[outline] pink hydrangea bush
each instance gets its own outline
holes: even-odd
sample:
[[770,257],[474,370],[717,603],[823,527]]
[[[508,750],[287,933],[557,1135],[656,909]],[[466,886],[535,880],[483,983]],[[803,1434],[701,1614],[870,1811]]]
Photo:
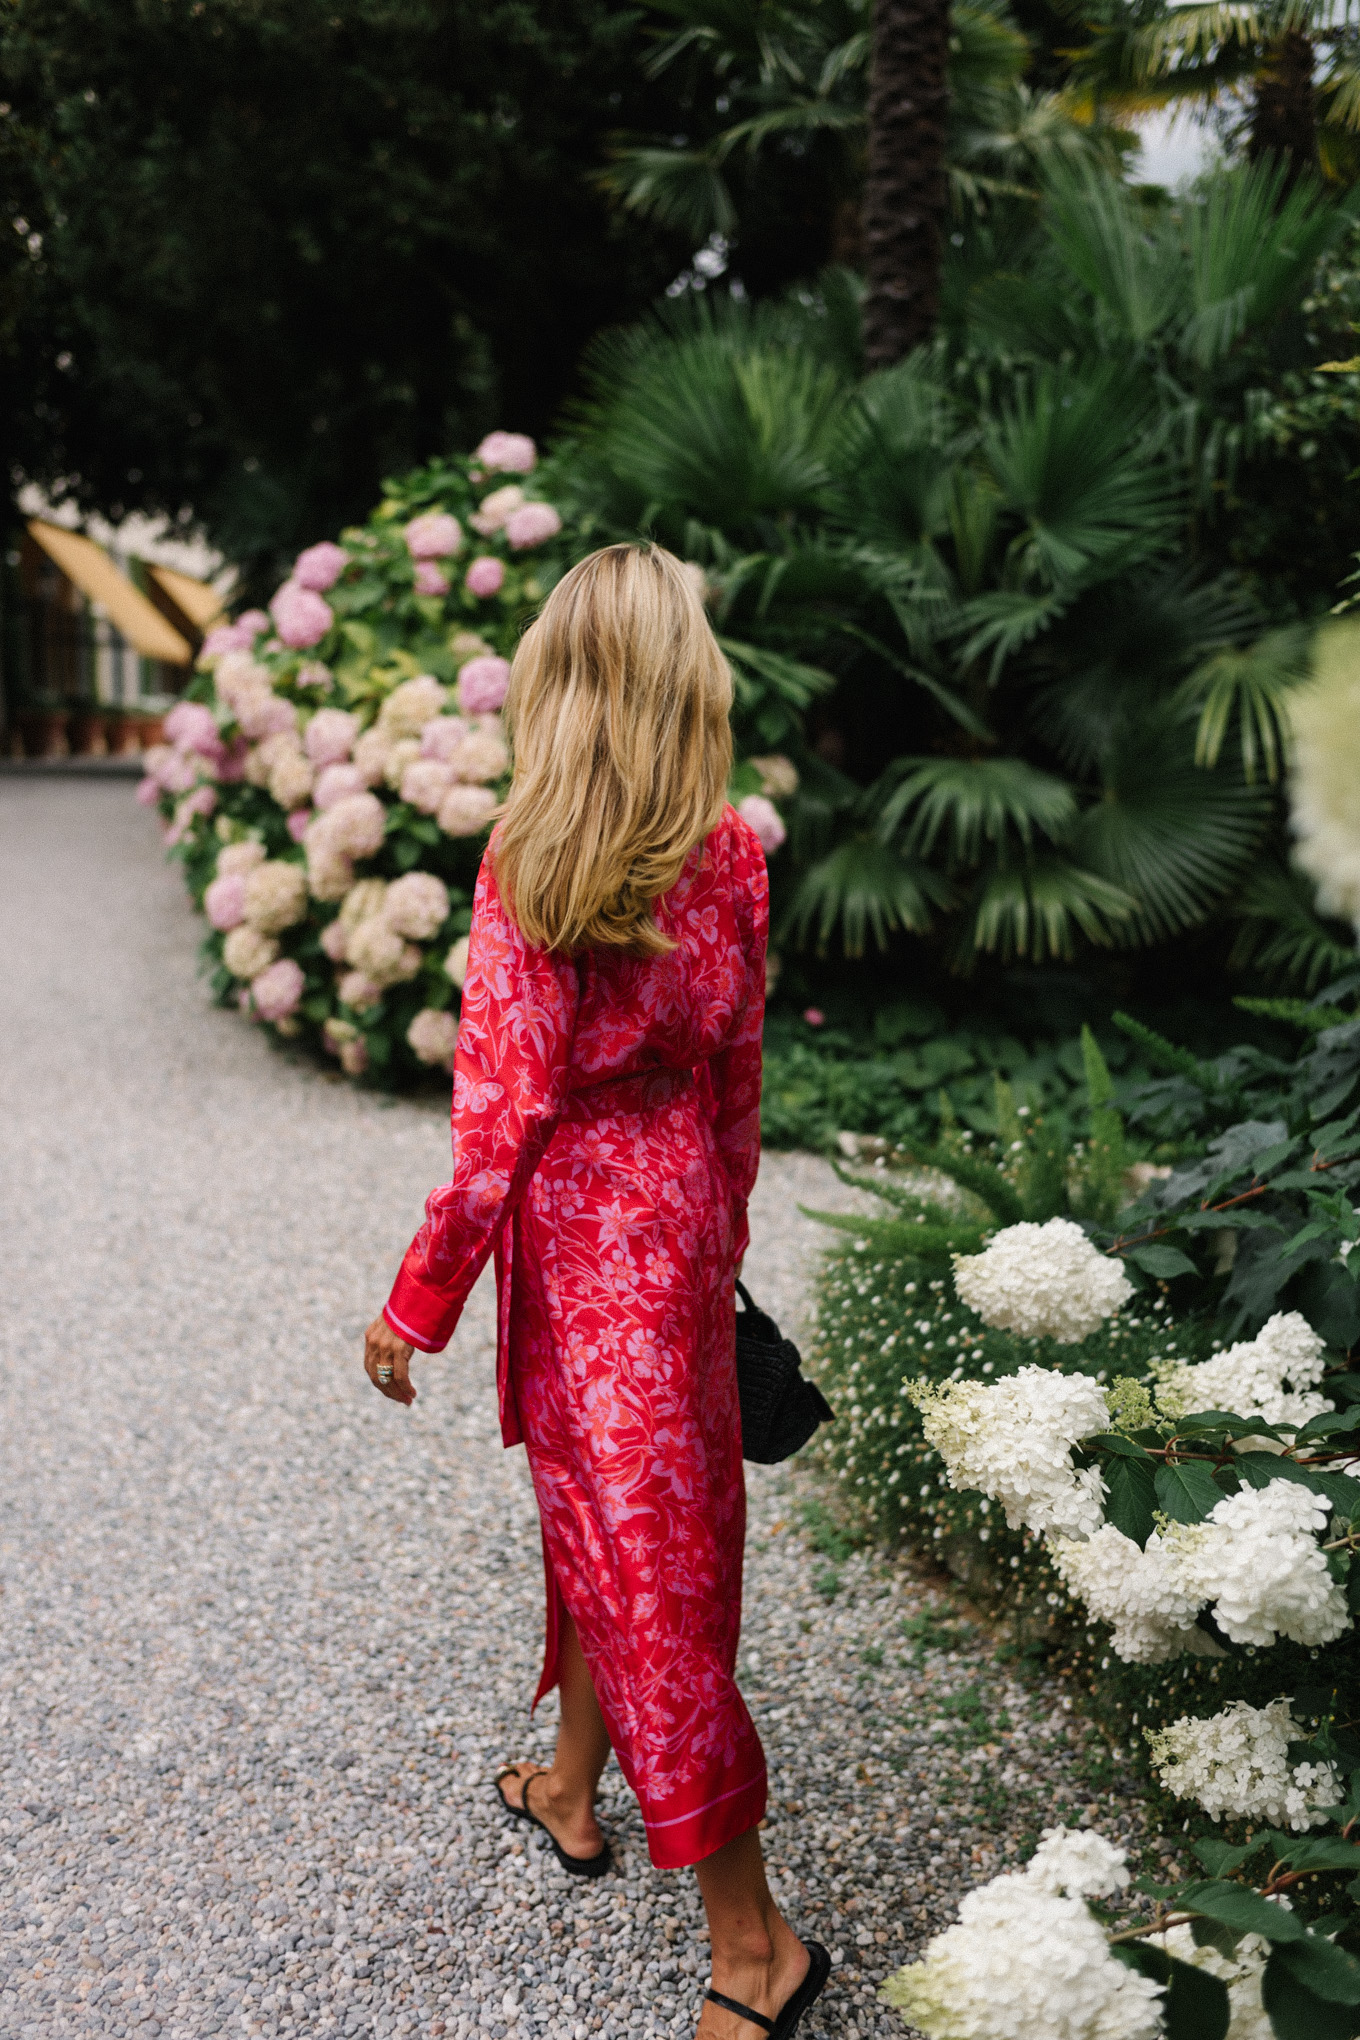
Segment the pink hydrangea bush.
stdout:
[[[165,743],[147,754],[139,799],[159,815],[204,917],[214,992],[261,1027],[308,1041],[350,1075],[389,1082],[451,1067],[474,885],[486,838],[509,785],[510,755],[503,718],[512,657],[524,627],[562,571],[591,544],[545,496],[534,443],[522,433],[490,432],[470,457],[436,463],[396,487],[364,526],[304,548],[270,603],[210,632],[188,695],[166,718]],[[738,783],[751,819],[770,852],[783,828],[775,802],[789,792],[787,761],[763,759],[767,772]]]

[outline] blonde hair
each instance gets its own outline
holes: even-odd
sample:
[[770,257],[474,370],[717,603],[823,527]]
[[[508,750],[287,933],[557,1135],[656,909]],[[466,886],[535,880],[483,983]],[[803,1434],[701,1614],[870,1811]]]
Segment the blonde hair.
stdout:
[[506,709],[514,755],[514,777],[491,848],[496,880],[508,911],[530,944],[556,953],[600,945],[647,957],[676,946],[656,924],[652,903],[674,883],[689,852],[721,819],[731,764],[732,677],[705,615],[694,572],[660,546],[620,544],[601,549],[576,565],[558,584],[522,640],[513,664]]

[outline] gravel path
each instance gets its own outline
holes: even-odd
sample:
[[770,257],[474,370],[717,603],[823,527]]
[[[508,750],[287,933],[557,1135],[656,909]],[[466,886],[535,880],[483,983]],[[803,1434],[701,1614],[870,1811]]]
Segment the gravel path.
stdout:
[[[0,786],[0,1240],[0,2032],[9,2040],[94,2036],[489,2034],[492,2039],[691,2032],[705,1962],[693,1878],[649,1867],[638,1817],[615,1769],[606,1773],[604,1817],[617,1840],[623,1875],[581,1890],[493,1809],[487,1779],[502,1757],[548,1754],[556,1709],[525,1719],[541,1643],[541,1568],[524,1455],[501,1451],[494,1421],[491,1296],[480,1284],[450,1355],[419,1369],[420,1400],[408,1415],[375,1398],[358,1368],[358,1341],[447,1154],[446,1122],[428,1101],[390,1104],[283,1055],[207,999],[193,967],[198,928],[126,786],[55,781]],[[806,1475],[754,1475],[743,1676],[772,1764],[769,1858],[786,1908],[837,1952],[837,1976],[808,2035],[902,2035],[875,1988],[974,1883],[1060,1805],[1081,1809],[1091,1793],[1060,1698],[1017,1687],[938,1581],[903,1564],[838,1553]],[[751,1271],[762,1300],[793,1321],[819,1235],[793,1205],[846,1196],[819,1160],[769,1156],[756,1194]],[[1107,1801],[1107,1832],[1129,1817]]]

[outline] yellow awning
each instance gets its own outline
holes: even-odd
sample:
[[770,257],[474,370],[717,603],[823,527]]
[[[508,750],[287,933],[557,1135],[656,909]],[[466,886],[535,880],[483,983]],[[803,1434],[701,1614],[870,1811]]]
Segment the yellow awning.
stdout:
[[171,568],[160,565],[150,565],[148,573],[197,629],[205,633],[224,616],[223,603],[215,590],[208,584]]
[[83,595],[101,606],[124,639],[142,656],[174,665],[188,666],[192,659],[192,647],[102,549],[86,537],[40,520],[31,520],[27,528],[32,537]]

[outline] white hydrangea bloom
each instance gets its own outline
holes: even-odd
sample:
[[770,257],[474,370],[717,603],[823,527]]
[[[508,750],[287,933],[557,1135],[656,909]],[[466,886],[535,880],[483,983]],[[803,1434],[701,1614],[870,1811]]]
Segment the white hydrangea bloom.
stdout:
[[1203,1596],[1187,1590],[1179,1576],[1178,1552],[1154,1533],[1144,1550],[1114,1526],[1107,1523],[1085,1542],[1051,1540],[1048,1553],[1065,1584],[1096,1619],[1109,1623],[1113,1628],[1112,1646],[1119,1658],[1132,1663],[1161,1663],[1184,1653],[1214,1654],[1217,1646],[1194,1625]]
[[1164,1786],[1178,1797],[1194,1800],[1217,1822],[1225,1815],[1300,1831],[1325,1822],[1324,1808],[1337,1805],[1342,1795],[1342,1784],[1333,1766],[1289,1763],[1288,1744],[1303,1739],[1304,1731],[1291,1715],[1289,1698],[1280,1698],[1259,1709],[1237,1699],[1209,1719],[1184,1716],[1159,1731],[1146,1731],[1152,1758]]
[[1156,1939],[1168,1954],[1222,1980],[1227,1987],[1230,2007],[1230,2022],[1224,2040],[1274,2040],[1274,2029],[1262,2003],[1261,1982],[1270,1945],[1260,1936],[1248,1933],[1237,1945],[1232,1956],[1225,1956],[1211,1945],[1196,1947],[1189,1924],[1172,1928]]
[[1104,1933],[1080,1898],[1059,1896],[1045,1888],[1040,1876],[1023,1873],[1003,1876],[968,1894],[961,1903],[958,1922],[930,1941],[922,1959],[900,1970],[884,1985],[883,1996],[930,2040],[1154,2040],[1163,2030],[1160,2006],[1162,1987],[1125,1966],[1111,1954]]
[[1127,1301],[1134,1290],[1120,1262],[1098,1252],[1079,1225],[1067,1219],[1053,1219],[1044,1224],[1022,1223],[1001,1230],[978,1256],[954,1256],[954,1281],[958,1296],[991,1327],[1070,1344],[1083,1340]]
[[1332,1641],[1350,1626],[1344,1590],[1331,1576],[1316,1537],[1325,1527],[1331,1502],[1299,1483],[1279,1478],[1262,1489],[1244,1489],[1218,1503],[1205,1523],[1187,1531],[1178,1525],[1169,1535],[1180,1552],[1177,1569],[1186,1591],[1214,1605],[1215,1618],[1226,1635],[1241,1645],[1269,1646],[1280,1636],[1311,1647]]
[[1283,1312],[1274,1314],[1254,1340],[1239,1342],[1196,1365],[1177,1360],[1154,1362],[1152,1371],[1158,1379],[1157,1404],[1162,1413],[1172,1419],[1213,1408],[1245,1416],[1259,1415],[1268,1423],[1299,1427],[1333,1407],[1316,1389],[1325,1369],[1325,1344],[1299,1312]]
[[1128,1886],[1130,1880],[1125,1851],[1091,1828],[1069,1831],[1064,1825],[1043,1831],[1040,1844],[1024,1870],[1029,1880],[1047,1892],[1083,1898],[1107,1896]]
[[1312,685],[1291,691],[1289,713],[1292,737],[1290,792],[1292,827],[1298,839],[1295,856],[1299,866],[1318,882],[1317,904],[1322,911],[1350,919],[1360,933],[1360,778],[1354,767],[1354,735],[1360,715],[1360,661],[1356,657],[1360,635],[1354,618],[1324,627],[1314,644]]
[[1103,1391],[1089,1376],[1066,1376],[1032,1365],[996,1383],[973,1381],[948,1382],[937,1388],[921,1384],[912,1392],[922,1412],[925,1438],[943,1457],[953,1487],[978,1490],[1001,1503],[1010,1527],[1089,1538],[1100,1526],[1105,1485],[1098,1468],[1074,1469],[1070,1449],[1083,1438],[1109,1428],[1109,1411]]

